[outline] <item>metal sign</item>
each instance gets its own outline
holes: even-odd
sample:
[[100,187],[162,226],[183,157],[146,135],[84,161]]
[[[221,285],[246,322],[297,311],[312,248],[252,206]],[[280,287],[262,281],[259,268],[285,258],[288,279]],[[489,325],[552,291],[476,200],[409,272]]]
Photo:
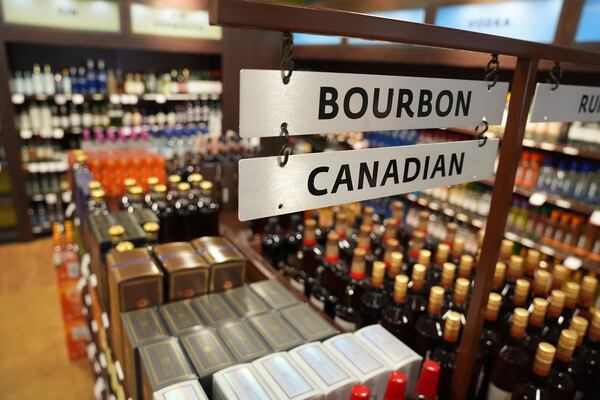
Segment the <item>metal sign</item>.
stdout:
[[240,136],[245,137],[266,137],[279,135],[282,123],[286,122],[290,135],[345,132],[350,131],[374,131],[478,125],[485,117],[490,124],[501,124],[509,83],[499,82],[489,90],[487,82],[481,81],[391,76],[295,71],[287,85],[282,82],[280,70],[242,70],[240,88]]
[[239,217],[241,221],[346,203],[390,196],[437,187],[491,178],[499,140],[489,138],[482,148],[478,140],[345,151],[327,152],[290,156],[285,167],[279,167],[278,156],[259,158],[244,159],[239,162]]
[[600,87],[579,86],[567,85],[562,84],[552,91],[554,84],[544,84],[538,83],[536,89],[530,118],[531,122],[567,122],[578,121],[587,122],[600,121]]

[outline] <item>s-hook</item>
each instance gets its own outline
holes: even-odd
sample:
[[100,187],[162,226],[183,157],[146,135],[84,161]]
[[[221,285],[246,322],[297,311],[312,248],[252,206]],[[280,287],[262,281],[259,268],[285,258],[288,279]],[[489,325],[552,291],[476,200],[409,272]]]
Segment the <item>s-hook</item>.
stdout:
[[488,82],[492,81],[488,85],[488,90],[495,86],[498,80],[498,76],[500,69],[499,61],[498,58],[498,54],[493,53],[491,59],[488,63],[485,69],[486,73],[484,79],[484,81]]
[[287,127],[287,123],[285,122],[281,124],[281,129],[279,137],[281,138],[280,150],[280,154],[278,157],[278,162],[280,167],[284,167],[287,163],[291,152],[289,140],[289,133]]
[[551,70],[549,72],[549,76],[548,83],[552,83],[555,85],[550,90],[555,91],[560,85],[560,79],[562,79],[563,71],[558,61],[556,61],[553,66]]
[[281,75],[283,83],[287,85],[289,82],[293,72],[294,68],[293,53],[294,49],[293,38],[293,34],[288,31],[284,32],[282,37],[281,56]]
[[[475,128],[476,133],[477,131],[477,135],[475,137],[476,140],[480,140],[479,145],[479,147],[484,147],[487,142],[488,138],[484,134],[488,131],[489,125],[489,124],[486,119],[482,119],[481,123],[476,127]],[[480,141],[483,140],[483,142]]]

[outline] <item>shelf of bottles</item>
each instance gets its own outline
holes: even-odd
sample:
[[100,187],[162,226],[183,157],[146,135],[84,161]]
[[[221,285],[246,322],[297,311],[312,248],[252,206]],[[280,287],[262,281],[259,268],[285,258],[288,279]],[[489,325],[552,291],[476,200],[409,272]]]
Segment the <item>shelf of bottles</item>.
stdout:
[[13,205],[11,193],[11,181],[8,170],[5,149],[2,143],[2,139],[1,124],[0,125],[0,242],[4,242],[18,239],[16,212]]
[[14,71],[11,76],[10,86],[16,113],[16,126],[22,142],[21,153],[23,167],[27,172],[27,194],[31,201],[29,213],[34,234],[49,234],[52,223],[62,221],[72,196],[67,180],[68,159],[67,151],[73,149],[107,152],[135,149],[142,149],[162,155],[168,160],[183,156],[190,147],[198,151],[206,148],[211,140],[217,141],[221,133],[221,93],[220,70],[192,71],[186,69],[167,71],[160,73],[134,71],[130,72],[106,68],[104,61],[88,59],[84,66],[65,67],[35,64],[30,71]]

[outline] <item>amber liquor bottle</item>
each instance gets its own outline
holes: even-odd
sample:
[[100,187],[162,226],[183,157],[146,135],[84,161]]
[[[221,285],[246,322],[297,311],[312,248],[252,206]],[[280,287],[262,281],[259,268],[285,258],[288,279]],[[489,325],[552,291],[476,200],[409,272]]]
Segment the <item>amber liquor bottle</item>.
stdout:
[[442,317],[445,320],[451,312],[457,312],[461,317],[461,323],[464,325],[466,322],[465,317],[467,310],[467,299],[469,291],[470,285],[470,281],[464,278],[458,278],[455,283],[452,295],[447,305],[444,309],[445,310]]
[[513,251],[514,243],[508,239],[504,239],[503,241],[502,239],[501,246],[499,256],[499,261],[503,262],[506,264],[508,264],[513,253]]
[[564,324],[564,318],[562,315],[563,308],[565,300],[565,293],[561,290],[556,289],[552,290],[548,308],[548,311],[544,327],[542,331],[542,340],[551,343],[557,343]]
[[427,314],[420,317],[416,322],[415,327],[414,350],[424,358],[428,358],[431,351],[438,345],[442,335],[442,325],[441,310],[443,305],[444,295],[444,289],[439,286],[433,286],[430,291]]
[[462,256],[465,255],[464,244],[464,239],[462,238],[456,237],[454,241],[451,246],[450,261],[456,264],[457,265],[459,264]]
[[569,269],[562,265],[554,265],[552,272],[552,289],[558,289],[562,290],[563,286],[568,280],[570,273]]
[[504,286],[504,282],[506,273],[506,264],[500,261],[496,263],[493,280],[493,286],[492,291],[497,293],[502,294],[502,290]]
[[153,192],[150,199],[150,209],[158,216],[160,228],[159,235],[159,242],[164,243],[175,240],[176,235],[175,233],[178,228],[174,207],[166,198],[167,192],[167,187],[163,184],[158,184],[153,187]]
[[456,266],[452,263],[447,263],[444,264],[440,278],[440,280],[438,283],[445,291],[445,295],[448,299],[452,297],[453,286],[455,278],[456,272]]
[[484,324],[481,335],[480,342],[480,354],[479,363],[477,370],[478,378],[475,390],[475,395],[478,400],[482,400],[486,398],[492,364],[494,357],[497,352],[501,342],[501,336],[498,328],[497,319],[502,300],[501,296],[497,293],[491,292],[488,296],[488,300],[484,317]]
[[458,232],[459,225],[453,222],[451,222],[446,225],[446,234],[443,243],[446,244],[452,248],[455,243],[457,231]]
[[598,281],[596,277],[589,275],[582,278],[581,284],[581,288],[576,310],[574,315],[582,317],[589,321],[591,320],[592,316],[591,308],[592,308],[598,284]]
[[393,334],[399,339],[405,343],[408,343],[409,338],[412,333],[413,320],[413,316],[412,312],[408,306],[407,301],[408,277],[405,275],[397,275],[395,278],[393,302],[390,303],[384,310],[381,321],[381,325]]
[[527,334],[524,340],[523,345],[525,349],[530,357],[534,357],[538,345],[542,340],[542,335],[548,304],[546,300],[542,298],[534,298],[530,308],[530,314],[527,331]]
[[561,333],[556,349],[556,354],[548,380],[548,385],[556,398],[563,399],[574,399],[577,389],[575,376],[576,372],[573,362],[573,355],[577,342],[577,334],[574,330],[564,329]]
[[431,352],[430,359],[439,363],[441,368],[440,372],[438,398],[440,400],[444,400],[449,398],[451,392],[452,380],[453,375],[456,365],[456,356],[461,324],[461,317],[459,313],[455,312],[450,312],[444,323],[444,327],[442,344]]
[[413,237],[409,244],[408,257],[408,261],[409,267],[411,267],[418,262],[419,255],[420,251],[424,248],[424,238],[425,236],[423,232],[417,230],[414,232]]
[[522,277],[522,270],[523,258],[514,254],[510,259],[508,266],[507,276],[503,287],[501,293],[503,297],[503,306],[506,306],[512,299],[512,295],[514,291],[516,285],[516,281]]
[[347,331],[353,331],[357,329],[358,315],[358,311],[361,299],[364,292],[365,266],[365,259],[366,251],[361,248],[355,248],[353,254],[354,254],[351,266],[350,275],[339,301],[334,321]]
[[555,398],[551,388],[548,386],[548,378],[556,350],[550,343],[545,342],[541,342],[538,346],[532,368],[527,379],[515,385],[514,391],[511,399],[516,400],[551,400]]
[[396,238],[391,238],[386,240],[385,245],[385,250],[383,254],[382,260],[384,263],[386,267],[388,270],[391,264],[391,254],[395,252],[399,252],[400,251],[399,242]]
[[385,264],[380,261],[376,261],[373,266],[372,276],[369,283],[366,285],[366,289],[361,300],[359,315],[359,327],[363,327],[369,325],[378,323],[380,321],[383,310],[387,303],[388,298],[384,288]]
[[356,248],[360,248],[365,250],[365,265],[366,269],[365,272],[367,276],[370,276],[372,269],[372,265],[377,259],[373,253],[372,244],[372,237],[371,226],[364,224],[362,224],[359,229],[359,234],[356,240]]
[[517,384],[525,373],[530,362],[530,358],[527,354],[522,345],[527,325],[528,313],[526,309],[522,308],[516,308],[513,314],[509,336],[507,340],[500,348],[493,359],[490,375],[490,380],[487,392],[487,398],[491,400],[497,400],[510,399],[511,394]]

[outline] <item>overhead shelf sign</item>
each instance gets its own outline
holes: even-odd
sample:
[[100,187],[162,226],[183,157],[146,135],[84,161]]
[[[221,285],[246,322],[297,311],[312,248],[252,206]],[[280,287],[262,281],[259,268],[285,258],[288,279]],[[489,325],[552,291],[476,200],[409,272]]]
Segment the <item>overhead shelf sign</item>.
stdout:
[[106,32],[120,32],[119,5],[118,1],[104,0],[1,0],[4,22],[14,24],[53,28]]
[[440,26],[520,39],[545,43],[553,43],[560,16],[563,0],[521,0],[519,1],[508,1],[502,2],[453,5],[439,7],[436,12],[435,24]]
[[565,85],[562,84],[552,91],[554,84],[546,84],[538,83],[536,87],[530,118],[531,122],[572,122],[576,121],[587,122],[595,122],[600,121],[600,87]]
[[280,167],[276,156],[259,158],[244,159],[239,162],[239,219],[243,221],[275,215],[395,195],[432,188],[491,178],[498,145],[498,139],[488,139],[484,146],[477,140],[345,151],[328,152],[290,156],[285,167]]
[[600,0],[586,0],[584,4],[575,38],[576,42],[600,42]]
[[160,7],[143,4],[131,3],[131,27],[132,33],[138,34],[212,40],[220,40],[222,35],[220,27],[209,25],[209,20],[208,11],[204,10],[192,10],[170,7]]
[[490,125],[501,124],[509,83],[499,82],[488,91],[488,83],[484,81],[334,73],[295,71],[287,85],[282,82],[280,70],[242,70],[240,86],[240,136],[245,137],[267,137],[280,135],[282,123],[286,123],[290,135],[316,134],[355,131],[378,131],[421,128],[434,128],[460,126],[476,126],[485,118]]

